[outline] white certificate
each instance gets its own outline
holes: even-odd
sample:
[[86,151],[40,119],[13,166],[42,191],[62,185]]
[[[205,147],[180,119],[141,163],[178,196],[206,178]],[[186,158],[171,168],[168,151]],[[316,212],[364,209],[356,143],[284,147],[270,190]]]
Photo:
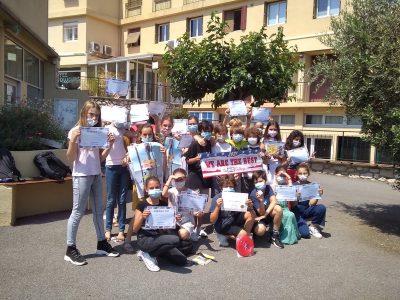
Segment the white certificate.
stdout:
[[127,122],[128,110],[127,108],[118,106],[102,106],[101,109],[101,117],[102,121],[113,122],[121,123],[125,123]]
[[313,199],[321,199],[319,192],[320,187],[318,183],[311,183],[303,185],[298,185],[297,187],[300,194],[300,197],[299,202],[303,201],[307,201]]
[[229,115],[232,116],[246,116],[247,114],[247,109],[245,104],[243,100],[235,100],[233,101],[229,101],[228,104],[230,111]]
[[149,118],[148,104],[146,103],[142,104],[135,104],[131,105],[130,114],[130,122],[133,123],[141,121],[147,121]]
[[263,107],[253,107],[252,110],[252,122],[261,122],[266,123],[268,120],[271,114],[271,109]]
[[182,134],[180,140],[179,139],[179,143],[178,147],[181,148],[188,148],[194,139],[193,138],[191,135],[192,134]]
[[80,130],[81,134],[80,135],[80,139],[79,144],[80,148],[106,148],[108,145],[108,134],[109,130],[108,128],[100,127],[81,127]]
[[304,145],[303,147],[292,149],[294,150],[287,150],[287,153],[289,158],[291,162],[291,164],[296,164],[309,161],[309,154],[308,150]]
[[283,142],[271,141],[266,141],[264,143],[266,150],[267,155],[271,156],[274,155],[283,155],[284,153],[284,144]]
[[175,214],[175,210],[173,207],[161,206],[147,206],[146,209],[150,210],[150,214],[147,218],[145,224],[144,229],[175,229],[176,227]]
[[166,106],[165,103],[156,101],[150,101],[149,103],[148,110],[150,115],[157,115],[158,117],[162,117],[164,114],[166,110]]
[[198,194],[185,192],[181,192],[178,202],[178,212],[195,211],[203,211],[206,203],[208,199],[208,195],[204,194]]
[[225,192],[224,192],[222,192],[222,197],[223,201],[222,206],[222,210],[227,211],[232,211],[245,212],[247,211],[247,207],[246,202],[248,199],[248,194],[246,193]]
[[296,186],[281,185],[277,185],[276,188],[275,193],[276,191],[276,199],[279,201],[296,201],[297,199],[297,190]]
[[174,119],[174,125],[172,129],[172,133],[181,133],[181,134],[189,132],[188,131],[188,120],[186,119]]

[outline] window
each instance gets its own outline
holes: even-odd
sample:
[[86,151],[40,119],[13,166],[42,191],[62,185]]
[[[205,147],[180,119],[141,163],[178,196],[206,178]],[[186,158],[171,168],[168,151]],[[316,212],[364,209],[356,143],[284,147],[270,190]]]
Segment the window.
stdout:
[[171,0],[154,0],[153,5],[153,11],[157,11],[171,8]]
[[306,115],[305,120],[305,125],[335,125],[335,126],[339,125],[342,127],[346,125],[344,121],[344,116],[330,115]]
[[314,125],[321,124],[322,126],[323,122],[323,116],[321,115],[306,115],[306,125]]
[[370,143],[364,141],[358,137],[344,137],[342,136],[338,138],[338,144],[337,159],[340,160],[368,162],[370,161]]
[[394,160],[393,153],[391,153],[389,149],[377,148],[376,151],[375,158],[375,162],[381,164],[397,164],[400,162],[395,162]]
[[228,26],[226,29],[227,32],[230,32],[238,30],[245,30],[246,28],[247,7],[246,6],[242,7],[243,8],[228,11],[224,11],[223,16],[224,21],[226,22]]
[[78,40],[78,23],[76,22],[67,22],[69,23],[64,23],[63,26],[64,42],[70,41],[74,41]]
[[4,42],[4,59],[5,67],[4,65],[5,70],[5,74],[14,78],[22,80],[23,78],[23,49],[9,39],[5,39]]
[[156,26],[157,28],[157,42],[165,42],[169,40],[169,23],[165,23],[167,24],[161,24]]
[[286,23],[286,1],[280,1],[282,2],[271,3],[267,3],[266,5],[267,19],[267,25],[270,26],[276,25],[278,24],[282,24]]
[[139,47],[140,45],[140,28],[131,28],[133,29],[128,29],[128,35],[125,43],[129,46],[127,47]]
[[325,116],[325,124],[328,125],[343,125],[344,117],[342,116]]
[[295,123],[295,115],[271,115],[271,118],[276,121],[281,125],[294,125]]
[[39,70],[39,59],[30,53],[26,51],[24,51],[24,73],[25,81],[29,83],[38,87],[39,87],[39,75],[40,77]]
[[80,74],[80,70],[78,69],[71,69],[67,68],[69,69],[61,69],[58,74],[58,86],[62,89],[75,90],[80,88],[81,79]]
[[202,36],[203,34],[203,17],[199,17],[197,18],[189,19],[189,29],[190,37],[195,37]]
[[340,0],[316,0],[316,18],[320,17],[335,16],[339,15],[340,7]]
[[362,121],[360,117],[347,117],[346,120],[346,124],[349,126],[358,126],[358,127],[362,126]]
[[193,115],[195,116],[200,120],[198,121],[207,120],[211,122],[213,121],[213,112],[189,112],[190,115]]
[[310,154],[315,152],[315,157],[317,158],[326,159],[330,159],[331,157],[332,138],[325,138],[307,137],[306,140],[306,144]]

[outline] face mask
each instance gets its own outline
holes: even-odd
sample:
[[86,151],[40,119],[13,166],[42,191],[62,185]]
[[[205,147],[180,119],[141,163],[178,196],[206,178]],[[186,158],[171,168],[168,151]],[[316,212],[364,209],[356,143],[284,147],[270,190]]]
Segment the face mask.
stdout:
[[128,124],[124,123],[114,123],[115,127],[119,129],[122,129],[128,127],[126,125]]
[[98,120],[93,119],[89,118],[88,120],[87,118],[87,124],[90,128],[91,127],[95,126],[98,122]]
[[242,141],[244,137],[242,134],[233,134],[233,138],[234,142],[238,142],[237,143]]
[[201,135],[204,139],[209,140],[210,140],[212,135],[211,136],[211,132],[202,132]]
[[250,145],[256,145],[258,141],[258,139],[256,138],[249,138],[247,139]]
[[255,184],[255,188],[258,190],[263,190],[266,186],[265,182],[258,182],[256,183]]
[[226,135],[222,135],[218,137],[218,142],[222,143],[225,142],[226,138],[227,138]]
[[152,142],[153,140],[153,138],[151,137],[146,137],[148,138],[143,137],[141,138],[142,142]]
[[301,141],[295,140],[293,142],[293,146],[295,147],[299,147],[301,143],[299,142]]
[[276,178],[278,184],[281,185],[286,184],[286,180],[285,177],[282,177],[280,176]]
[[268,135],[272,137],[276,137],[277,135],[277,131],[275,130],[268,130]]
[[307,175],[300,175],[298,176],[300,181],[306,181],[308,177]]
[[188,125],[188,130],[191,132],[197,132],[198,130],[198,125],[196,124],[191,124],[193,125]]
[[231,187],[226,187],[221,190],[224,192],[235,192],[235,189]]
[[174,181],[174,186],[178,189],[180,189],[184,188],[185,184],[185,181],[181,181],[177,182],[179,181]]
[[152,198],[158,198],[160,197],[162,193],[161,189],[153,189],[148,191],[148,195]]

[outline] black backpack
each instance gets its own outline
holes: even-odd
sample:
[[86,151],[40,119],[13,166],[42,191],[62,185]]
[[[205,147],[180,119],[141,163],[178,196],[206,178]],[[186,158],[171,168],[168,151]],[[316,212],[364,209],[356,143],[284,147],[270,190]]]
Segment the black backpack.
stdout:
[[50,151],[46,151],[38,154],[34,157],[34,163],[40,172],[41,176],[52,179],[57,180],[64,180],[64,177],[71,173],[71,169],[66,165],[57,157],[56,157],[54,153]]
[[4,148],[0,148],[0,182],[8,182],[19,181],[21,176],[21,175],[20,171],[16,168],[15,161],[10,151]]

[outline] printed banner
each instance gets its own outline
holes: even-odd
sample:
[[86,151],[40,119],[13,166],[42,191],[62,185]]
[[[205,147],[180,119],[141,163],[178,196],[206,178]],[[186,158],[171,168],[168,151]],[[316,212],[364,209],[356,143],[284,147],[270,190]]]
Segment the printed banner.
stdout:
[[160,151],[162,145],[158,143],[154,142],[147,143],[135,144],[128,146],[128,151],[131,161],[129,168],[131,175],[132,180],[134,180],[137,189],[138,197],[140,198],[144,197],[144,181],[150,176],[157,176],[162,184],[163,182],[163,157]]
[[206,178],[224,175],[229,174],[249,172],[253,172],[258,170],[262,170],[262,161],[259,150],[243,150],[235,152],[215,153],[201,153],[201,166],[203,177]]

